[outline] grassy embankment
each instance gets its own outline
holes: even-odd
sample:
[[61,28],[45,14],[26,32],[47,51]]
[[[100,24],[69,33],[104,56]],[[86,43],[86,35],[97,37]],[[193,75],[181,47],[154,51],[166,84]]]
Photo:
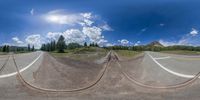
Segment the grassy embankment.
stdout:
[[1,52],[0,51],[0,55],[5,55],[9,53]]
[[65,52],[63,53],[51,52],[50,54],[55,57],[69,57],[73,59],[80,60],[86,60],[86,61],[98,59],[105,56],[106,55],[108,51],[104,49],[95,47],[81,47],[83,48],[79,48],[71,50],[65,50]]
[[174,50],[172,51],[161,51],[161,53],[167,53],[174,54],[187,55],[200,55],[200,52],[196,51],[192,51],[182,50]]
[[137,55],[143,52],[141,51],[137,51],[123,50],[115,50],[118,55],[124,57],[132,57]]

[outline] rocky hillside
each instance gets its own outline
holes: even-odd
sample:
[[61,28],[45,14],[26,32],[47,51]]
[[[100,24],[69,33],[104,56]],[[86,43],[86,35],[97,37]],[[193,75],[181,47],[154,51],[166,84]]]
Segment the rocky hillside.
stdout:
[[157,41],[154,41],[147,45],[148,46],[153,46],[160,47],[164,47],[161,43]]

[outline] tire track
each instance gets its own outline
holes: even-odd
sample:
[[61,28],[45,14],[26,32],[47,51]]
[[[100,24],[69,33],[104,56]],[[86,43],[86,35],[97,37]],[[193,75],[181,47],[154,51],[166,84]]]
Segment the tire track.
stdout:
[[154,86],[145,84],[137,80],[136,78],[132,77],[123,70],[121,64],[120,64],[118,59],[119,59],[117,54],[115,53],[117,52],[113,52],[115,56],[116,58],[117,56],[116,60],[117,58],[116,63],[117,63],[119,68],[120,68],[121,73],[130,81],[137,85],[145,88],[160,89],[172,89],[181,88],[187,86],[191,84],[195,81],[197,80],[200,75],[200,72],[197,74],[192,78],[184,82],[173,85],[161,86]]
[[105,65],[103,70],[102,71],[97,77],[98,77],[95,81],[84,87],[75,89],[65,90],[49,89],[36,86],[32,84],[31,84],[24,79],[20,72],[15,59],[13,54],[12,56],[14,63],[15,66],[19,77],[22,82],[23,84],[24,82],[24,85],[31,89],[38,90],[36,91],[43,92],[53,92],[55,93],[60,92],[67,93],[74,92],[78,92],[86,90],[93,87],[101,80],[104,75],[106,71],[108,66],[109,66],[111,58],[111,52],[109,52],[106,57],[107,57],[108,61]]
[[10,58],[10,55],[9,55],[4,63],[0,69],[0,73],[3,71],[6,66],[7,63]]

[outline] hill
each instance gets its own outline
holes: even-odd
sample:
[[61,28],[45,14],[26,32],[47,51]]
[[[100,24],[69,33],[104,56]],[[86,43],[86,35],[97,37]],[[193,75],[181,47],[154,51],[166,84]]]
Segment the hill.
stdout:
[[157,41],[154,41],[152,42],[146,46],[151,46],[160,47],[164,47],[161,43]]

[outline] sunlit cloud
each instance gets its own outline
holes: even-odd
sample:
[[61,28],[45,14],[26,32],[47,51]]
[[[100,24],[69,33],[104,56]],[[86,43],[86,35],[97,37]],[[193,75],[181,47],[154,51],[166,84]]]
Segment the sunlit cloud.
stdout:
[[197,30],[193,28],[192,27],[192,31],[189,33],[193,36],[194,36],[198,34],[198,30]]
[[128,45],[129,43],[130,42],[126,39],[121,39],[123,40],[119,40],[117,41],[123,45]]
[[33,34],[28,36],[27,36],[25,40],[27,44],[33,45],[37,48],[41,48],[40,47],[42,43],[42,40],[41,42],[42,38],[40,34]]
[[17,44],[22,44],[25,43],[21,41],[21,39],[20,41],[18,37],[13,37],[12,40]]
[[134,45],[134,46],[138,46],[141,42],[142,41],[137,41]]

